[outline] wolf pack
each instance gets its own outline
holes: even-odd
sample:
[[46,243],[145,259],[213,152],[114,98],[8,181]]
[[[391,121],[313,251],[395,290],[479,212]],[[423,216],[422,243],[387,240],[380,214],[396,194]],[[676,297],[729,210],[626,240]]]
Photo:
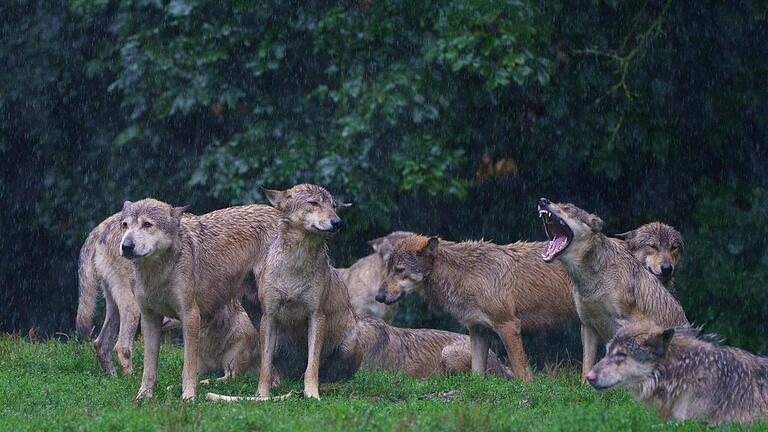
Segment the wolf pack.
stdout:
[[[570,321],[581,323],[582,381],[597,389],[626,388],[640,401],[653,405],[665,419],[705,419],[711,424],[760,421],[768,418],[768,359],[720,343],[690,323],[675,294],[674,273],[684,244],[681,234],[671,226],[656,221],[611,238],[604,233],[601,218],[569,203],[554,203],[542,197],[530,211],[542,220],[548,241],[498,244],[483,240],[455,242],[400,230],[369,242],[374,252],[345,269],[330,265],[328,239],[343,226],[338,213],[347,207],[321,186],[303,183],[286,190],[262,190],[270,203],[229,207],[201,215],[150,198],[124,203],[122,210],[106,219],[90,232],[81,250],[78,269],[79,289],[77,332],[83,341],[92,338],[98,293],[105,298],[104,321],[94,343],[96,356],[103,370],[114,375],[113,350],[123,373],[132,373],[133,341],[140,322],[144,345],[142,379],[135,399],[151,398],[157,381],[157,365],[162,331],[180,328],[183,342],[182,400],[196,399],[199,374],[218,371],[222,381],[258,368],[258,396],[243,397],[206,393],[210,401],[268,400],[272,388],[286,380],[303,378],[305,397],[320,398],[319,383],[346,380],[361,368],[399,371],[417,378],[470,371],[528,382],[533,379],[521,336]],[[390,325],[399,301],[413,291],[466,327],[468,335],[441,330],[401,328]],[[489,347],[493,333],[500,338],[508,356],[508,365]],[[607,342],[604,357],[598,361],[598,346]]]

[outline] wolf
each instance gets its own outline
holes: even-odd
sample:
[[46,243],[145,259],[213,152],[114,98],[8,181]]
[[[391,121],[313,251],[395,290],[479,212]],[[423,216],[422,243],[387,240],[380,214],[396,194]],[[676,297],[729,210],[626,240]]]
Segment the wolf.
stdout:
[[262,315],[260,328],[261,356],[258,392],[260,397],[267,398],[274,382],[272,378],[273,366],[284,377],[296,377],[304,364],[304,395],[319,399],[319,379],[334,381],[346,379],[359,369],[361,358],[356,336],[357,318],[351,306],[347,289],[340,275],[329,263],[327,237],[340,229],[342,222],[336,210],[349,205],[339,203],[327,190],[317,185],[301,184],[286,190],[264,190],[265,195],[280,215],[275,236],[270,245],[260,275],[258,286]]
[[262,262],[273,237],[279,214],[273,208],[263,205],[245,205],[217,210],[198,217],[182,218],[186,207],[175,207],[163,202],[149,198],[136,202],[125,201],[120,217],[122,235],[119,247],[122,256],[129,259],[132,264],[135,294],[141,309],[141,323],[144,342],[144,365],[142,383],[135,398],[151,398],[156,381],[157,361],[163,316],[179,319],[182,327],[184,350],[184,365],[182,375],[182,400],[193,400],[196,395],[201,319],[206,320],[237,296],[237,292],[248,271],[259,272],[253,264]]
[[549,242],[545,252],[541,256],[544,262],[561,265],[575,285],[574,298],[581,324],[582,344],[583,350],[582,381],[586,380],[587,374],[596,361],[598,340],[609,340],[618,328],[618,319],[634,321],[649,319],[662,326],[689,326],[688,321],[681,306],[656,278],[622,246],[611,240],[602,233],[603,221],[597,216],[568,203],[555,204],[542,197],[538,204],[538,212],[543,221]]
[[350,268],[337,268],[347,287],[353,308],[359,317],[369,317],[380,318],[390,323],[397,311],[396,305],[388,306],[375,300],[379,288],[386,274],[386,262],[392,251],[392,243],[397,240],[414,234],[406,231],[395,231],[385,236],[368,241],[375,252],[358,260]]
[[[389,371],[401,371],[415,378],[424,378],[434,375],[445,375],[456,372],[465,372],[471,370],[471,358],[470,341],[467,335],[447,331],[428,329],[411,329],[394,327],[379,318],[359,318],[357,330],[359,347],[363,354],[362,369],[381,369]],[[486,373],[505,378],[511,378],[515,376],[510,369],[504,365],[494,352],[489,351]]]
[[485,241],[468,241],[457,243],[441,240],[437,237],[415,235],[395,241],[392,254],[387,264],[387,278],[380,288],[377,300],[390,304],[399,300],[412,291],[418,292],[430,302],[444,309],[469,329],[472,370],[482,373],[486,372],[489,341],[487,331],[494,332],[500,336],[509,356],[512,370],[517,378],[530,382],[531,376],[522,342],[521,332],[554,326],[577,317],[572,294],[572,283],[559,265],[549,266],[542,262],[540,255],[546,250],[546,243],[519,242],[506,245],[499,245]]
[[706,418],[711,426],[723,423],[751,423],[756,420],[768,420],[768,358],[758,356],[743,350],[721,345],[711,337],[702,337],[697,330],[689,327],[662,327],[645,320],[636,322],[626,322],[608,343],[605,357],[593,367],[587,376],[587,380],[594,388],[601,390],[616,387],[629,389],[638,400],[654,405],[663,417],[679,420]]
[[[102,222],[89,233],[81,249],[78,263],[79,297],[76,324],[77,333],[81,340],[88,340],[93,330],[93,319],[98,292],[101,287],[105,301],[105,318],[99,334],[94,343],[97,358],[103,369],[113,375],[117,372],[111,356],[114,347],[123,372],[128,374],[133,372],[132,361],[132,348],[140,317],[139,306],[134,297],[133,288],[133,276],[130,261],[120,256],[119,247],[122,235],[120,227],[120,213],[116,213]],[[115,346],[115,335],[118,341]]]
[[674,275],[684,244],[683,238],[679,231],[669,225],[657,221],[645,224],[633,230],[613,236],[621,240],[624,247],[649,271],[660,280],[664,287],[674,295],[676,292],[674,282]]

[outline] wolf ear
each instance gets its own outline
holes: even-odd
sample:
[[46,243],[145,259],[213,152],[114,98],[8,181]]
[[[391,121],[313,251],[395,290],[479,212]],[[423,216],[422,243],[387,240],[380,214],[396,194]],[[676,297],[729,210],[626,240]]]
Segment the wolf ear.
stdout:
[[128,210],[133,203],[132,201],[125,200],[123,206],[122,211],[124,211]]
[[659,356],[663,356],[666,352],[669,345],[673,337],[675,332],[675,328],[669,328],[649,337],[646,343],[654,354],[656,354]]
[[180,219],[181,215],[187,210],[189,206],[182,206],[180,207],[172,207],[171,210],[171,216],[176,219]]
[[422,251],[425,255],[433,255],[437,250],[439,243],[439,237],[435,236],[431,236],[433,237],[430,237],[426,245]]
[[274,208],[280,209],[282,204],[285,200],[286,196],[286,192],[278,190],[272,190],[261,187],[262,191],[265,195]]
[[594,233],[595,232],[601,232],[603,228],[604,224],[603,220],[597,216],[593,214],[589,214],[591,215],[588,218],[588,224]]
[[386,237],[380,237],[378,238],[372,239],[367,242],[373,249],[374,251],[378,252],[379,248],[386,239]]

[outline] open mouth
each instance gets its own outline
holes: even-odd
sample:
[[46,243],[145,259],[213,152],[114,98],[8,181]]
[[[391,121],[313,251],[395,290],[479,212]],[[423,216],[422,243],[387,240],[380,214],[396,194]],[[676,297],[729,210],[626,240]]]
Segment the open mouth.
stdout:
[[564,252],[570,244],[573,238],[573,232],[562,219],[545,208],[540,205],[538,206],[539,217],[543,220],[545,230],[549,239],[549,241],[546,252],[541,255],[545,262],[549,262],[554,260]]

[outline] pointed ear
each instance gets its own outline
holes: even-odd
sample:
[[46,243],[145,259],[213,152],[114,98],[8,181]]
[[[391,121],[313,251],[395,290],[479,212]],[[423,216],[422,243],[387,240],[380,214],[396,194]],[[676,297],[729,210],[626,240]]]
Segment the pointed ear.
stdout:
[[636,234],[636,230],[631,230],[626,232],[614,235],[615,238],[626,241],[630,241],[634,238]]
[[380,237],[378,238],[372,239],[367,242],[373,249],[374,251],[378,252],[381,245],[386,239],[386,237]]
[[171,216],[176,219],[180,219],[182,214],[187,210],[189,206],[183,206],[181,207],[172,207],[171,210]]
[[439,243],[439,238],[436,236],[434,236],[429,238],[427,244],[422,251],[424,254],[429,255],[433,255],[437,250]]
[[588,224],[594,233],[595,232],[601,232],[603,228],[604,224],[604,223],[601,218],[591,213],[588,219]]
[[651,349],[651,351],[655,354],[659,356],[663,356],[666,352],[669,345],[673,337],[675,332],[675,328],[669,328],[660,332],[649,337],[645,344]]
[[262,191],[265,195],[274,208],[280,209],[281,205],[284,201],[286,196],[286,192],[278,190],[272,190],[261,187]]
[[128,210],[133,203],[132,201],[125,200],[123,206],[122,211],[124,211]]

